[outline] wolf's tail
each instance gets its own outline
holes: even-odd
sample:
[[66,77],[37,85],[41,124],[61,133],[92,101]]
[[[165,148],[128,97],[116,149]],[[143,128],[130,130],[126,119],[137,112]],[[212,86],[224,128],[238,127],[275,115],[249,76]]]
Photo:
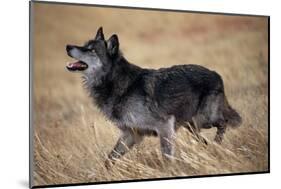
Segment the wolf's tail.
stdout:
[[225,98],[224,109],[223,114],[224,118],[228,125],[232,127],[233,128],[235,128],[241,125],[242,121],[242,119],[238,112],[230,106],[227,100],[226,95]]

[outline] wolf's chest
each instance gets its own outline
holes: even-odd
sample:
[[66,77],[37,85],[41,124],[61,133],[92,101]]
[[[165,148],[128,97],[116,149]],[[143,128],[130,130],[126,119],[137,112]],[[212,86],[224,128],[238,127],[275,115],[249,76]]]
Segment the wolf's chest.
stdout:
[[126,127],[146,128],[150,126],[148,125],[152,125],[155,121],[155,119],[152,114],[145,102],[140,99],[132,98],[130,98],[124,102],[120,103],[116,103],[110,102],[104,104],[101,108],[102,111],[108,119],[109,119],[119,127],[128,126]]

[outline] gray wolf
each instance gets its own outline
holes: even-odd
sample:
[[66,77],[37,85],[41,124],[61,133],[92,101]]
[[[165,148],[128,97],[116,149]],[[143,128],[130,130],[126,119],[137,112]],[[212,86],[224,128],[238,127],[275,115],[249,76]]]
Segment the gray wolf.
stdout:
[[67,70],[74,72],[81,72],[84,79],[84,84],[95,104],[107,118],[113,122],[122,132],[122,134],[111,152],[109,153],[107,162],[112,162],[123,155],[136,144],[140,143],[145,136],[158,136],[160,139],[161,150],[164,157],[169,159],[173,158],[175,133],[177,129],[181,126],[185,127],[194,134],[199,141],[207,142],[198,134],[200,129],[216,127],[217,131],[215,138],[216,142],[221,143],[227,126],[236,127],[240,125],[242,120],[239,114],[228,103],[224,90],[223,80],[219,74],[204,67],[199,65],[176,65],[169,68],[153,69],[145,69],[128,62],[120,51],[118,35],[114,34],[106,41],[101,27],[99,28],[95,37],[82,46],[72,45],[67,45],[66,50],[68,55],[76,60],[76,62],[67,64]]

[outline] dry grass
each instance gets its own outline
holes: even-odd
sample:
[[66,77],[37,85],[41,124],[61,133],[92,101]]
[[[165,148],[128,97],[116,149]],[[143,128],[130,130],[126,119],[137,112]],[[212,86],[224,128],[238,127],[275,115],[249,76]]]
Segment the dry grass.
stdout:
[[[34,112],[33,126],[34,130],[34,185],[89,182],[152,178],[229,173],[264,171],[268,170],[268,88],[267,84],[268,70],[267,53],[268,46],[267,19],[263,18],[182,13],[175,13],[133,10],[112,9],[35,4],[33,64],[34,88],[33,108]],[[222,145],[216,145],[213,141],[215,130],[205,130],[201,133],[208,139],[210,144],[206,147],[196,142],[184,129],[180,129],[176,143],[176,161],[172,164],[166,164],[162,161],[157,138],[146,138],[143,143],[124,156],[110,171],[106,170],[103,163],[107,153],[111,150],[117,139],[119,132],[110,122],[103,117],[93,105],[82,86],[80,76],[66,71],[65,66],[70,59],[65,52],[65,45],[69,43],[78,44],[94,36],[97,28],[102,25],[108,38],[111,33],[118,33],[121,43],[121,47],[128,60],[143,67],[159,68],[177,64],[186,64],[191,63],[203,65],[220,73],[224,79],[226,92],[230,102],[241,114],[244,120],[243,125],[235,130],[228,130]]]

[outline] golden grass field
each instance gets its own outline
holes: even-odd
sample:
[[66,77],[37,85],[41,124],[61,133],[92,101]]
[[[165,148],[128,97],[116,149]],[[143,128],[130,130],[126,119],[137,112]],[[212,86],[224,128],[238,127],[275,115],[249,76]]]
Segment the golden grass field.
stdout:
[[[33,65],[33,118],[32,122],[34,130],[32,137],[34,145],[33,153],[34,157],[34,185],[94,182],[168,177],[268,171],[268,23],[267,17],[249,17],[151,11],[88,7],[33,3],[34,17],[32,67]],[[126,58],[131,62],[143,67],[155,68],[166,67],[177,64],[199,64],[216,71],[223,77],[224,81],[226,94],[231,105],[244,117],[242,126],[234,130],[228,129],[223,142],[221,146],[213,142],[216,129],[203,130],[201,134],[210,142],[207,147],[195,141],[193,137],[183,128],[178,130],[176,144],[176,154],[174,163],[163,163],[158,138],[148,137],[138,146],[134,148],[115,164],[110,171],[104,167],[105,156],[113,147],[119,135],[118,129],[100,113],[93,104],[82,84],[81,75],[68,72],[65,67],[68,61],[73,61],[67,55],[65,49],[66,44],[82,44],[94,36],[99,26],[103,26],[106,39],[113,33],[118,34],[122,50]]]

